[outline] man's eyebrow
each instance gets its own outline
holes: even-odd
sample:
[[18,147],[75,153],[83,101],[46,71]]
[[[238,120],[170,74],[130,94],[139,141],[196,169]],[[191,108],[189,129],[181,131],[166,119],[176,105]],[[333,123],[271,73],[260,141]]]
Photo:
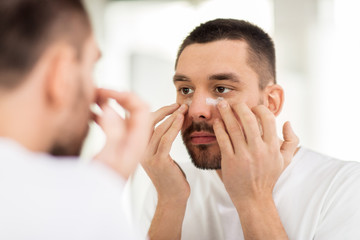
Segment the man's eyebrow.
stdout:
[[177,75],[174,75],[173,80],[174,83],[180,81],[185,81],[190,82],[190,79],[184,75],[179,74],[175,74]]
[[219,74],[214,74],[208,77],[209,80],[226,80],[234,82],[240,83],[240,79],[237,74],[231,73],[217,73]]
[[[209,80],[215,80],[219,81],[224,80],[230,81],[238,83],[241,83],[240,79],[237,74],[233,73],[216,73],[218,74],[213,74],[208,77]],[[173,78],[173,82],[191,82],[190,78],[187,77],[187,76],[180,74],[175,74]]]

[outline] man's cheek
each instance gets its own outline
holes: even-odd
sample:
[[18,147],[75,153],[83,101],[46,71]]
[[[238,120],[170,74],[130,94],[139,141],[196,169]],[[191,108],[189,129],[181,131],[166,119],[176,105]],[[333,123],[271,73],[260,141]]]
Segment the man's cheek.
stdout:
[[188,114],[185,114],[184,121],[182,127],[181,132],[184,132],[191,124],[191,120],[188,116]]
[[183,104],[183,99],[179,94],[179,92],[177,92],[176,99],[176,103],[181,104],[179,105]]

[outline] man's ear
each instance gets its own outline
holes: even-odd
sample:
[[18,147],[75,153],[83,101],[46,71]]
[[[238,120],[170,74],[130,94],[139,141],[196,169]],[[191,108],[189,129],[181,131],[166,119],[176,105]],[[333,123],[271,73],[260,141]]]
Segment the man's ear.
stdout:
[[69,92],[74,88],[70,85],[74,84],[73,80],[76,75],[75,70],[75,62],[76,54],[73,48],[66,44],[61,44],[59,43],[50,48],[45,54],[42,61],[46,61],[47,69],[44,81],[45,91],[46,104],[57,109],[63,107],[69,99]]
[[266,87],[264,91],[264,105],[267,106],[270,111],[276,116],[278,116],[280,113],[281,112],[284,101],[284,93],[283,88],[279,85],[275,84],[271,84]]

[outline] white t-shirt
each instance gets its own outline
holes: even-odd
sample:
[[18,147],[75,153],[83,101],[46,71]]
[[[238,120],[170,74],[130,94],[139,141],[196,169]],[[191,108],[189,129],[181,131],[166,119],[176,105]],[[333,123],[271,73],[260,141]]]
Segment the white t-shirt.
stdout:
[[[324,240],[340,240],[360,239],[360,164],[356,162],[347,162],[334,159],[300,147],[295,157],[279,178],[273,192],[273,197],[284,227],[290,239],[307,240],[311,239]],[[183,224],[182,239],[189,240],[222,240],[244,239],[240,222],[237,212],[220,178],[214,170],[204,170],[196,169],[190,162],[181,165],[187,176],[191,189]],[[137,203],[143,206],[134,206],[133,211],[135,221],[142,225],[143,234],[146,234],[155,210],[157,198],[155,189],[151,183],[141,202],[138,198]],[[132,186],[136,186],[136,177],[131,181],[129,197],[134,196]]]
[[13,141],[0,138],[0,239],[13,240],[62,240],[121,239],[137,239],[123,212],[121,204],[124,181],[117,174],[100,163],[84,164],[73,158],[57,158],[44,154],[31,153]]

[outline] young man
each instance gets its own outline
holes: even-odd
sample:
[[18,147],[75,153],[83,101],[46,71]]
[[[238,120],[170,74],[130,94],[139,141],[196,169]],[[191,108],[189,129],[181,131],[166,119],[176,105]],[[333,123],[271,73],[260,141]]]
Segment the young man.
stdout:
[[[176,62],[174,81],[177,92],[177,102],[183,106],[175,112],[169,107],[164,107],[154,114],[155,123],[169,114],[173,114],[155,129],[148,146],[147,157],[143,165],[155,188],[150,190],[144,200],[145,212],[140,212],[140,219],[144,219],[151,239],[294,239],[360,239],[360,230],[357,225],[360,221],[360,209],[357,205],[360,201],[360,164],[353,162],[345,162],[327,157],[303,148],[297,148],[298,140],[287,122],[283,128],[283,142],[276,137],[275,118],[280,112],[284,101],[283,90],[276,82],[275,67],[275,51],[273,41],[262,29],[248,22],[231,19],[217,19],[200,25],[189,34],[181,45]],[[169,155],[172,143],[180,130],[185,144],[193,163],[197,168],[184,163],[181,167],[185,175]]]
[[[95,42],[88,17],[80,0],[13,0],[15,1],[0,1],[0,170],[0,239],[135,239],[136,236],[126,220],[121,207],[122,189],[124,182],[133,171],[141,157],[150,136],[150,117],[147,105],[131,93],[119,93],[114,91],[95,88],[92,77],[93,68],[100,54]],[[103,149],[91,164],[82,164],[74,157],[78,155],[88,130],[88,121],[96,120],[106,134],[106,143]],[[110,108],[107,103],[108,99],[114,99],[130,113],[129,119],[123,119]],[[90,105],[96,102],[102,109],[102,115],[94,117],[90,110]]]

